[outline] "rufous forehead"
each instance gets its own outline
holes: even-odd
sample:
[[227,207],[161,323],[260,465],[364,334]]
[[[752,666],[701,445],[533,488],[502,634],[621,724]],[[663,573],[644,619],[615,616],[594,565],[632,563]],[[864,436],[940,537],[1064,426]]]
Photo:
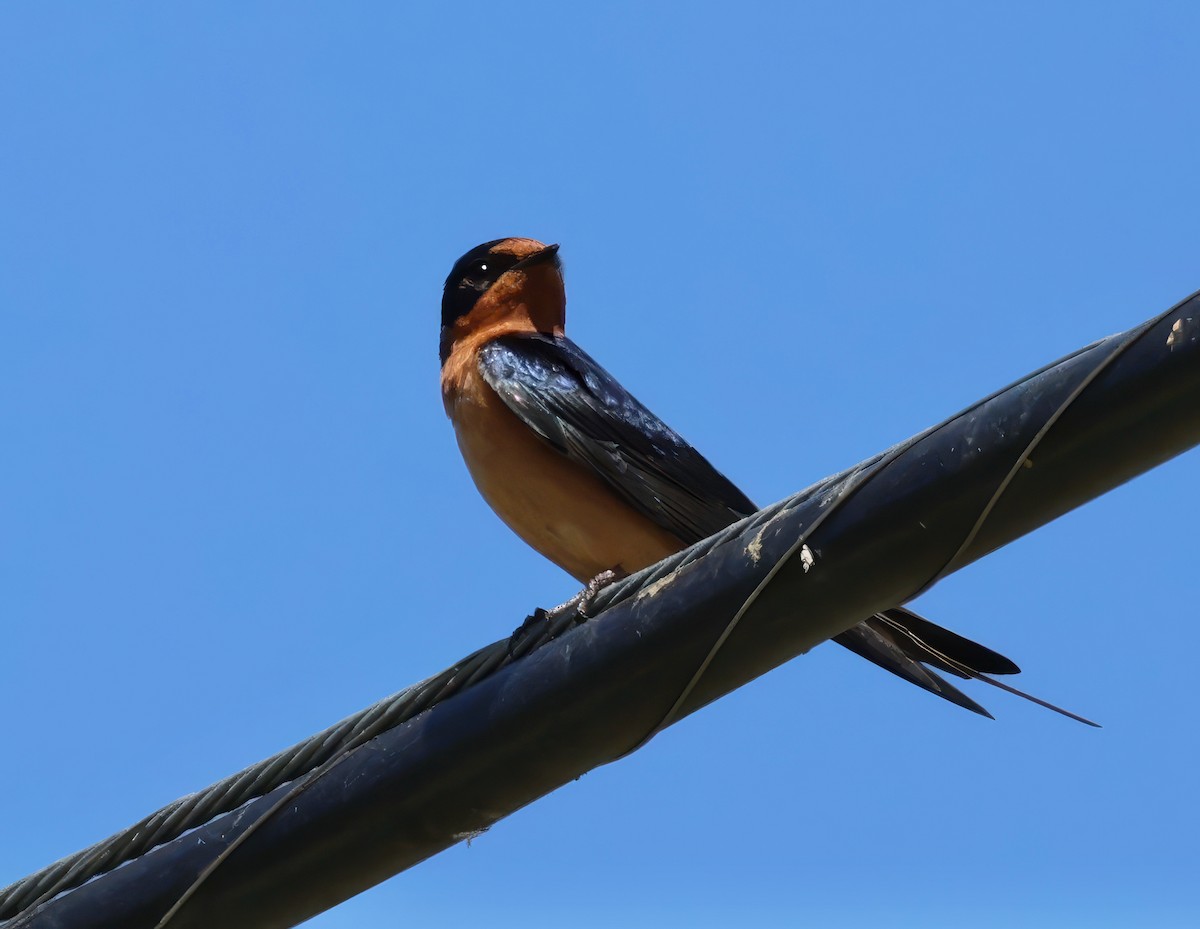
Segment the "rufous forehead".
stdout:
[[509,238],[498,243],[489,250],[492,254],[508,255],[520,259],[525,258],[547,248],[545,244],[537,240],[526,238]]

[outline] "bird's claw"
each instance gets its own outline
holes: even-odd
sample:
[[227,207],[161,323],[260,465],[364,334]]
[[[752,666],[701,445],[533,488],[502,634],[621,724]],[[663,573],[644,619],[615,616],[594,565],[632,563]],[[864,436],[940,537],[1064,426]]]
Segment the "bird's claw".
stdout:
[[589,609],[596,595],[605,587],[626,575],[618,569],[609,569],[597,575],[589,581],[581,591],[563,603],[550,609],[536,608],[510,636],[509,653],[513,654],[519,645],[536,629],[544,623],[548,627],[567,614],[572,614],[575,624],[581,624],[590,618]]
[[604,588],[627,575],[615,567],[604,571],[592,578],[581,592],[564,606],[572,604],[578,615],[577,622],[582,622],[590,618],[589,609],[596,595]]

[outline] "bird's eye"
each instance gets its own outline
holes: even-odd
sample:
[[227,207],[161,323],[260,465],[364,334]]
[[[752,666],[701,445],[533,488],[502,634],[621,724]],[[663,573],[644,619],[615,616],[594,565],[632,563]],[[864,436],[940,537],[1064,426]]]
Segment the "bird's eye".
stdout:
[[498,274],[489,274],[489,270],[494,269],[495,273],[501,270],[493,260],[476,260],[469,267],[462,279],[460,285],[482,291],[492,284]]
[[446,281],[443,294],[442,327],[452,325],[455,320],[468,313],[479,298],[507,271],[516,265],[520,259],[510,254],[491,252],[492,248],[501,240],[483,244],[458,260]]
[[518,259],[512,256],[502,255],[489,255],[486,259],[477,259],[470,264],[460,280],[460,287],[477,291],[481,293],[490,287],[503,273],[514,265]]

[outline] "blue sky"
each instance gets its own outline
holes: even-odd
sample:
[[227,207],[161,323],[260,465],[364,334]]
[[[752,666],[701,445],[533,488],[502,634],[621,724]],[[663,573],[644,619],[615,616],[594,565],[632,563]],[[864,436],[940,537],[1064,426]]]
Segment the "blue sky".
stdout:
[[[572,335],[759,502],[773,501],[903,438],[1073,348],[1142,321],[1200,287],[1195,41],[1200,15],[1192,4],[898,4],[480,5],[454,4],[7,5],[0,14],[0,429],[0,599],[7,671],[0,684],[9,763],[0,766],[0,885],[21,876],[298,739],[506,634],[533,607],[562,601],[575,583],[512,536],[475,495],[440,406],[436,353],[440,284],[456,257],[482,240],[518,234],[563,243]],[[454,849],[312,921],[323,929],[366,925],[785,926],[1008,926],[1036,917],[1056,926],[1195,925],[1196,828],[1195,549],[1197,454],[1193,451],[946,580],[915,606],[1016,659],[1026,688],[1103,722],[1097,732],[976,686],[995,723],[940,702],[832,646],[820,647],[664,733],[637,755],[592,773]]]

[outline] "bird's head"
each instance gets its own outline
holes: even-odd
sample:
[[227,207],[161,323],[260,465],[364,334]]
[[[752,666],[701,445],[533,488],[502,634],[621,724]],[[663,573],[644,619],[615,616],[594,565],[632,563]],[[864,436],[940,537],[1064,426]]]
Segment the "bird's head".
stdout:
[[467,334],[491,327],[510,325],[513,330],[561,332],[565,319],[565,293],[557,244],[549,245],[527,238],[505,238],[487,242],[470,250],[455,263],[444,285],[440,339],[440,359],[444,365],[456,341]]

